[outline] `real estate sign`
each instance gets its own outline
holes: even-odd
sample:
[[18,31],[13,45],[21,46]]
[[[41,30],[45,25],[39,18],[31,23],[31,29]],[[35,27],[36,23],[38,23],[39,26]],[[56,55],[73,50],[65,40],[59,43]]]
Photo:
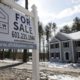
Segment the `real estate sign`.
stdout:
[[33,22],[31,17],[27,16],[23,13],[20,12],[15,9],[13,9],[5,5],[0,3],[0,47],[2,47],[2,46],[6,48],[35,48],[36,44],[35,46],[35,38],[34,29]]

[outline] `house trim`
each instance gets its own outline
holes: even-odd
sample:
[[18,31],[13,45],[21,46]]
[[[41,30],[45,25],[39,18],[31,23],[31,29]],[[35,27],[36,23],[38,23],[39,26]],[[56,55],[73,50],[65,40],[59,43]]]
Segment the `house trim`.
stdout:
[[60,41],[63,42],[67,42],[72,40],[70,39],[71,40]]

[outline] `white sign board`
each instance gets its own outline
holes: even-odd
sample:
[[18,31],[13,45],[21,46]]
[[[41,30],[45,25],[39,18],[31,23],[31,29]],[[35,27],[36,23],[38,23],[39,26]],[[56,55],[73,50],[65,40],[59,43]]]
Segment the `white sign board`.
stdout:
[[[26,16],[25,14],[18,11],[2,4],[0,2],[0,43],[2,43],[6,44],[6,46],[12,44],[12,45],[8,47],[26,48],[26,47],[27,46],[27,48],[33,48],[35,45],[35,40],[34,27],[32,22],[33,22],[31,17]],[[2,46],[4,44],[0,45]],[[23,45],[27,45],[25,46],[23,46]],[[29,46],[33,45],[32,46],[32,47]],[[16,44],[15,46],[13,45]],[[3,47],[5,47],[4,45]]]

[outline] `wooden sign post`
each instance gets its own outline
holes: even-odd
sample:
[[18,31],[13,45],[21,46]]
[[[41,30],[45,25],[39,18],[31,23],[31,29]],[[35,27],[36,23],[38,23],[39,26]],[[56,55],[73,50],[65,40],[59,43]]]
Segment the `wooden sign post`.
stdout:
[[35,49],[33,49],[32,53],[33,51],[32,56],[32,60],[33,66],[32,64],[33,69],[33,73],[32,74],[33,80],[39,80],[40,76],[39,78],[39,40],[38,27],[38,18],[37,14],[36,7],[34,4],[32,7],[32,13],[33,13],[35,18],[33,18],[35,30],[35,36],[36,34],[35,39],[37,48]]

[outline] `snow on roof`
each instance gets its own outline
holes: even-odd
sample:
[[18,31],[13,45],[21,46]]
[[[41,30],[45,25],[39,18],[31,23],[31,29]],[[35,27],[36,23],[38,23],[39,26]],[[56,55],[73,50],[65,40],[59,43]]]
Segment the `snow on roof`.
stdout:
[[[61,36],[64,36],[68,38],[69,39],[76,40],[80,40],[80,31],[72,33],[66,34],[68,33],[57,32],[59,33],[55,34],[55,36],[54,36],[50,39],[50,43],[54,38],[58,39],[55,37],[59,35],[60,37]],[[62,35],[60,35],[59,34],[60,34]],[[63,37],[61,37],[61,38],[62,38]]]
[[80,31],[76,32],[68,34],[71,38],[72,39],[76,40],[80,39]]
[[72,38],[70,39],[76,40],[80,39],[80,31],[72,33],[68,34],[64,33],[61,33],[67,37]]

